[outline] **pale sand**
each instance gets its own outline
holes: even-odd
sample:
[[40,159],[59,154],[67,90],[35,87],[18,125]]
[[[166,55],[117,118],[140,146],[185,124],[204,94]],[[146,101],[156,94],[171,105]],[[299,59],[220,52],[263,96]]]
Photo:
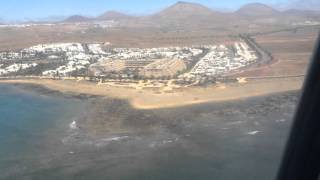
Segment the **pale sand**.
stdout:
[[301,89],[303,78],[284,78],[282,79],[255,80],[251,80],[245,83],[233,83],[214,85],[207,87],[192,87],[175,90],[171,93],[160,93],[154,90],[140,90],[128,88],[122,88],[112,87],[105,85],[99,85],[84,81],[79,82],[70,80],[47,80],[41,79],[37,80],[33,79],[17,80],[0,80],[0,83],[15,83],[28,84],[41,85],[47,88],[65,93],[88,94],[124,99],[128,100],[134,108],[141,109],[152,109],[173,107],[212,102],[233,100],[276,93]]

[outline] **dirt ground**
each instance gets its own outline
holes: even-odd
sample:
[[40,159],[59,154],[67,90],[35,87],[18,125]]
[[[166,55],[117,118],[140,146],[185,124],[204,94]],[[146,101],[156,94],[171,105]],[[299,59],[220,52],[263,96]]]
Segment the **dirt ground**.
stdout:
[[257,43],[261,45],[265,49],[271,53],[274,58],[274,63],[267,65],[254,69],[249,70],[241,74],[241,76],[283,76],[298,75],[302,75],[306,73],[315,44],[319,32],[319,28],[306,27],[308,28],[300,29],[297,31],[290,31],[274,33],[266,35],[260,35],[255,37]]
[[115,28],[107,29],[91,27],[90,25],[57,25],[55,26],[38,26],[23,28],[0,28],[0,51],[9,50],[15,50],[30,47],[30,46],[45,43],[75,42],[86,43],[99,43],[110,42],[115,47],[128,47],[132,48],[137,47],[144,48],[153,47],[186,46],[208,44],[215,44],[222,43],[227,44],[233,42],[235,38],[229,37],[230,31],[221,29],[215,30],[199,29],[195,31],[169,31],[159,28]]

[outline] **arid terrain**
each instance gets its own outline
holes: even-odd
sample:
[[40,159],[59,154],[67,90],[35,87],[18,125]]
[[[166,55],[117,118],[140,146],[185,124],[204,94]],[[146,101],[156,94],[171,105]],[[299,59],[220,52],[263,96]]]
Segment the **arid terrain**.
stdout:
[[255,70],[251,70],[241,75],[245,76],[280,76],[301,75],[305,74],[310,61],[312,55],[312,51],[315,47],[317,38],[319,34],[319,27],[305,27],[295,30],[285,31],[267,34],[256,35],[255,38],[257,42],[264,48],[271,53],[274,58],[274,62],[271,64]]
[[279,11],[263,4],[256,3],[248,4],[233,12],[221,12],[212,10],[200,4],[184,2],[179,2],[169,7],[150,15],[142,16],[132,16],[117,12],[111,11],[94,18],[88,18],[83,16],[77,15],[72,16],[63,21],[57,23],[43,22],[38,22],[25,25],[13,26],[4,26],[0,27],[0,50],[10,50],[24,48],[41,43],[68,42],[92,43],[97,42],[111,42],[114,46],[123,47],[151,47],[174,46],[193,45],[218,43],[232,41],[238,34],[245,33],[251,34],[278,31],[284,29],[292,29],[303,26],[314,26],[319,25],[320,17],[320,13],[312,11],[303,11],[295,10]]
[[241,179],[254,180],[271,180],[276,176],[297,104],[320,28],[320,13],[316,11],[280,10],[258,3],[248,4],[232,12],[220,12],[197,3],[179,2],[152,14],[136,16],[110,11],[95,17],[88,17],[76,14],[58,22],[27,22],[19,24],[0,24],[0,143],[4,149],[0,154],[0,179],[50,179],[90,179],[157,180],[172,179],[183,180],[204,179],[227,180]]

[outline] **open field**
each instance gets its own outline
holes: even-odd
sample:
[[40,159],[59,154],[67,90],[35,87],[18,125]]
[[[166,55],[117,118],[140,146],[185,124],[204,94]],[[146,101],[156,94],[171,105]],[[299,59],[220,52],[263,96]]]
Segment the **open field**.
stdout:
[[294,31],[287,31],[275,33],[264,35],[255,36],[256,41],[262,47],[271,53],[274,58],[274,62],[272,64],[257,68],[258,69],[253,69],[241,74],[243,76],[280,76],[301,75],[305,74],[315,45],[316,40],[319,34],[319,27],[307,27]]
[[0,28],[0,51],[9,50],[15,50],[29,47],[34,45],[48,43],[76,42],[83,43],[93,43],[110,42],[115,47],[123,47],[132,48],[136,47],[143,48],[176,46],[204,45],[213,44],[233,44],[238,38],[238,34],[245,33],[266,32],[286,28],[278,25],[272,26],[259,26],[254,29],[248,29],[249,24],[243,24],[239,27],[226,27],[222,24],[217,27],[202,27],[182,29],[170,29],[163,27],[113,27],[107,29],[96,27],[90,24],[57,24],[50,26],[35,26],[20,28],[12,27],[4,28]]
[[143,28],[117,28],[105,29],[93,27],[89,25],[55,25],[53,26],[40,26],[21,28],[0,28],[0,51],[7,50],[15,50],[29,47],[34,45],[46,43],[76,42],[83,43],[91,43],[110,42],[115,47],[131,47],[129,48],[137,47],[144,48],[155,47],[176,46],[199,45],[204,44],[233,43],[236,38],[229,37],[230,31],[222,30],[201,29],[194,31],[193,30],[187,31],[169,31],[159,28],[151,28],[147,27]]

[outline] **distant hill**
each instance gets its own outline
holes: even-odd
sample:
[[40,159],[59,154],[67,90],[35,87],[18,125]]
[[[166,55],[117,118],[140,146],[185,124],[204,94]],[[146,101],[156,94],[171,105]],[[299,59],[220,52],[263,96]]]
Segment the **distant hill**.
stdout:
[[237,14],[243,16],[259,17],[264,16],[270,16],[279,15],[280,13],[279,11],[267,5],[260,3],[252,3],[245,5],[235,12],[235,14]]
[[154,15],[158,17],[169,18],[183,18],[193,16],[207,16],[213,13],[213,11],[207,7],[197,3],[193,3],[180,1],[175,4],[163,10],[156,14]]
[[109,11],[101,15],[96,18],[98,20],[118,20],[127,19],[131,18],[131,16],[115,11]]
[[85,16],[78,15],[75,15],[71,16],[65,19],[63,22],[72,23],[82,22],[86,22],[92,20],[92,18],[85,17]]
[[230,27],[242,22],[244,21],[233,13],[225,13],[213,10],[203,5],[196,3],[186,2],[180,1],[155,14],[148,17],[150,23],[154,27],[160,27],[166,29],[178,30],[183,31],[205,29],[213,29],[218,31],[219,27],[222,32],[225,27]]

